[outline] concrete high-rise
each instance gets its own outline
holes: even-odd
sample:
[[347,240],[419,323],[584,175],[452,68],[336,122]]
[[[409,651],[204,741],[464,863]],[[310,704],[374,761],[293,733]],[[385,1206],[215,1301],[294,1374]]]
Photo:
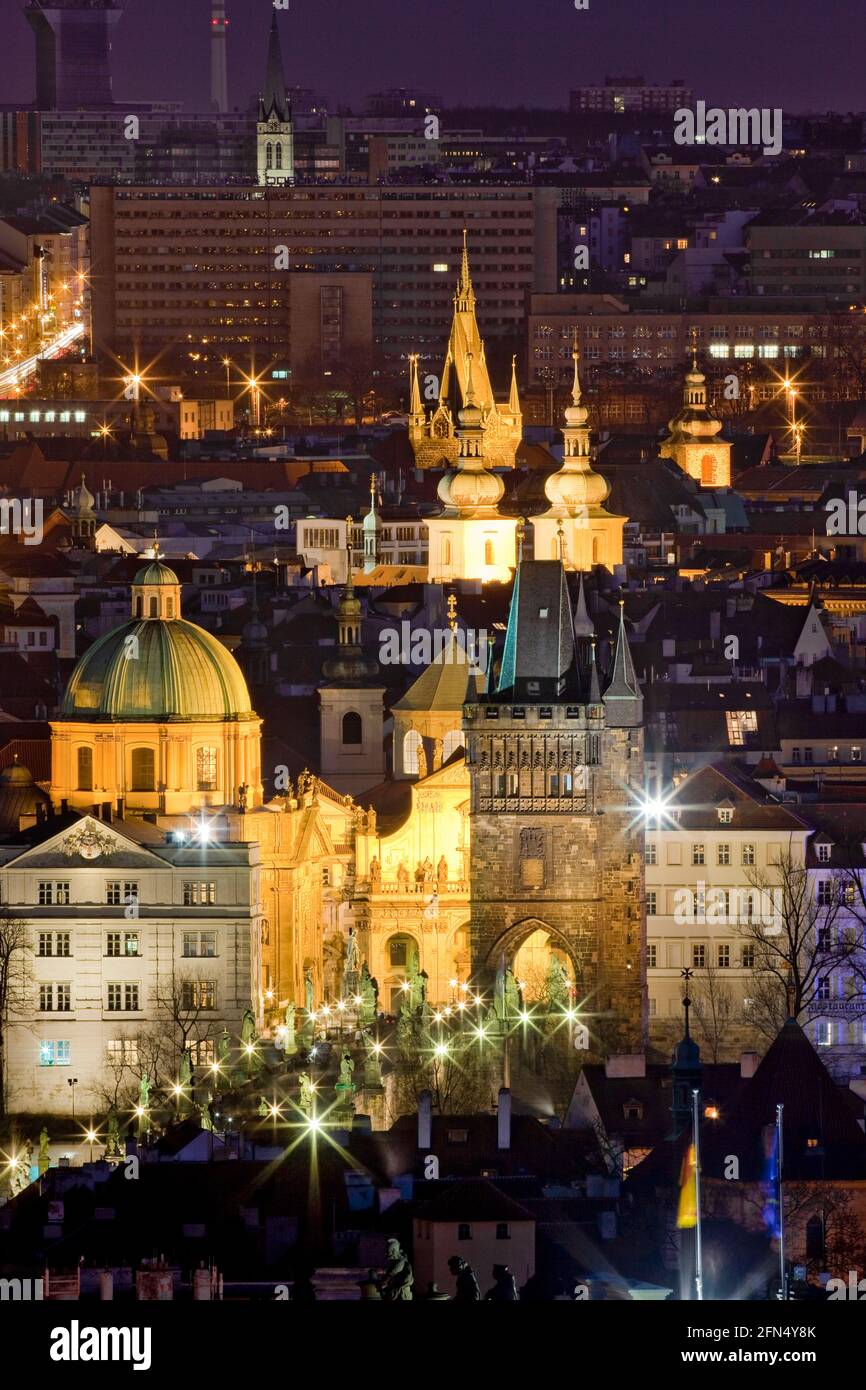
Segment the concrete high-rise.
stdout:
[[36,37],[36,103],[40,110],[76,110],[111,105],[113,100],[110,60],[112,31],[122,13],[121,0],[47,0],[29,0],[24,13]]

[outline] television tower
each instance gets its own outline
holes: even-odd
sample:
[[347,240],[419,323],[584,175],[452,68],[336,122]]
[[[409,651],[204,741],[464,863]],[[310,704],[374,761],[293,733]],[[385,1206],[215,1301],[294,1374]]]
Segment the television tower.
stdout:
[[211,7],[211,105],[214,110],[221,113],[228,112],[227,51],[226,53],[228,20],[225,13],[225,0],[212,0]]

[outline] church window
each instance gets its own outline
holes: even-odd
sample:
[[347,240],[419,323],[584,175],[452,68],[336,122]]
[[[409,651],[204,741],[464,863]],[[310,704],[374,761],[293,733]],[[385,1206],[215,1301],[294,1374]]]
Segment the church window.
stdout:
[[594,537],[592,541],[592,563],[596,564],[600,563],[601,559],[600,541],[598,537]]
[[443,743],[443,762],[448,760],[457,749],[465,746],[464,738],[462,730],[449,730],[446,734]]
[[360,747],[362,743],[362,720],[360,714],[354,711],[349,711],[342,718],[342,744],[345,746]]
[[196,769],[197,791],[211,791],[216,789],[217,781],[217,749],[213,747],[201,747],[196,750]]
[[510,796],[514,796],[518,795],[519,786],[518,783],[519,781],[517,772],[509,772],[507,775],[507,794]]
[[395,939],[391,941],[389,949],[390,953],[390,964],[392,968],[405,968],[407,964],[407,942]]
[[452,562],[452,555],[451,540],[447,537],[443,539],[442,546],[442,563],[449,566]]
[[701,483],[704,485],[710,485],[714,482],[715,470],[715,462],[712,455],[707,454],[702,457],[701,462]]
[[158,598],[156,597],[151,597],[149,601],[149,617],[153,619],[159,617]]
[[131,791],[153,791],[155,787],[155,754],[152,748],[138,748],[132,750],[131,763]]
[[170,619],[174,618],[175,615],[174,610],[174,598],[168,597],[166,601],[166,616]]
[[551,773],[549,776],[549,795],[552,797],[558,797],[560,794],[560,779],[558,773]]
[[506,793],[506,775],[502,772],[495,773],[495,795],[498,797],[503,797]]
[[275,168],[281,171],[283,166],[282,157],[282,146],[280,142],[278,142],[275,147]]
[[142,617],[143,609],[143,603],[141,595],[135,597],[134,610],[134,616],[139,619]]
[[421,737],[417,730],[410,730],[404,735],[403,746],[403,771],[410,775],[417,775],[419,771],[419,753],[422,743]]
[[93,751],[91,747],[83,746],[77,750],[77,782],[78,790],[93,791]]
[[484,542],[484,563],[489,566],[495,564],[494,551],[494,544],[492,540],[489,539]]
[[267,142],[266,149],[266,168],[270,170],[273,166],[273,146],[271,142]]

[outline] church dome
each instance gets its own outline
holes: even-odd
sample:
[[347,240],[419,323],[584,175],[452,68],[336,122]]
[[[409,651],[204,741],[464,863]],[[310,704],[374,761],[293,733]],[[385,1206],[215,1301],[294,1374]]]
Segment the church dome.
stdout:
[[600,507],[610,494],[610,486],[607,480],[588,466],[578,467],[574,461],[566,459],[561,468],[547,477],[544,483],[545,493],[552,506],[561,508],[570,515],[576,515],[584,508]]
[[21,817],[35,815],[37,806],[50,806],[50,798],[35,782],[29,769],[17,762],[17,754],[14,763],[0,772],[0,832],[5,833],[19,831]]
[[495,507],[504,494],[504,484],[501,478],[482,467],[463,466],[446,472],[438,484],[437,493],[446,507],[454,508],[459,512],[472,512],[476,509]]
[[133,580],[133,585],[165,585],[178,586],[181,582],[173,570],[159,561],[155,560],[138,570]]
[[[133,618],[97,640],[77,663],[69,682],[59,713],[60,720],[123,722],[218,721],[254,718],[249,693],[240,667],[226,648],[207,631],[178,617],[172,621]],[[178,582],[165,566],[150,565],[141,574],[160,569],[173,578],[164,583]],[[137,579],[136,583],[159,584],[159,578]]]

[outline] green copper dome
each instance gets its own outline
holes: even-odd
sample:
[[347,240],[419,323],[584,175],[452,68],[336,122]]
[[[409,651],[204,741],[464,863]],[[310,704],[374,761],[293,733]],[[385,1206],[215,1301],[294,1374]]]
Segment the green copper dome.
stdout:
[[[172,621],[132,619],[98,639],[78,662],[69,681],[59,715],[60,720],[121,722],[218,721],[255,718],[241,668],[225,647],[207,631],[178,617]],[[139,576],[136,583],[177,583],[177,579],[143,579]],[[158,569],[171,574],[164,566],[150,565],[141,575]]]
[[172,569],[158,561],[154,560],[137,571],[133,581],[133,585],[180,585],[180,580]]

